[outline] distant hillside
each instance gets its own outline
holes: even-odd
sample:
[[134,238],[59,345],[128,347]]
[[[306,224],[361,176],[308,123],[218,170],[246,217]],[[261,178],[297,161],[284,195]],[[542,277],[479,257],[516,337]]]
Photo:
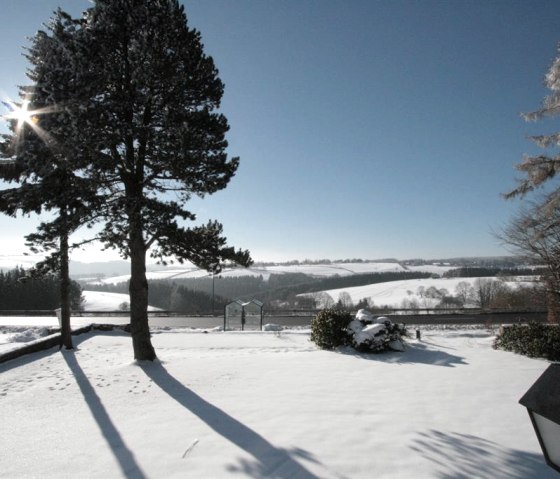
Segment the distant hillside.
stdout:
[[[448,271],[451,267],[430,265],[407,268],[398,263],[364,262],[351,263],[291,264],[282,265],[256,266],[248,268],[226,268],[218,276],[222,278],[234,278],[250,276],[260,278],[267,282],[272,275],[294,275],[301,274],[313,278],[344,277],[369,274],[393,272],[398,273],[410,271],[421,272],[427,272],[440,275]],[[178,280],[211,278],[211,274],[206,271],[191,267],[165,267],[155,268],[147,273],[148,280]],[[129,277],[128,270],[126,274],[107,277],[97,280],[91,279],[90,283],[116,284],[128,281]]]

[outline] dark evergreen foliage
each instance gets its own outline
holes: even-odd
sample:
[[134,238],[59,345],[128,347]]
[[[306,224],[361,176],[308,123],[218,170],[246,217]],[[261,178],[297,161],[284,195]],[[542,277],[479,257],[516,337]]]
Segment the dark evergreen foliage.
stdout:
[[[0,310],[53,310],[60,307],[60,291],[58,278],[54,275],[48,275],[40,278],[36,278],[29,276],[28,272],[22,268],[17,268],[13,270],[5,272],[0,271]],[[83,300],[82,295],[82,290],[79,284],[72,280],[70,291],[71,307],[76,310],[80,309]]]
[[28,113],[10,121],[11,135],[3,135],[0,144],[0,178],[19,185],[0,191],[0,211],[13,216],[18,210],[24,213],[50,211],[54,214],[54,218],[40,224],[36,232],[25,237],[32,251],[50,253],[47,258],[36,266],[34,272],[37,277],[55,272],[60,277],[60,296],[62,341],[68,350],[72,348],[70,321],[71,302],[70,297],[71,284],[68,270],[70,245],[69,237],[72,232],[90,221],[96,210],[97,198],[92,183],[84,177],[83,147],[76,141],[77,133],[66,112],[76,106],[75,73],[72,60],[77,51],[74,38],[80,26],[59,10],[49,26],[49,34],[39,31],[26,55],[32,66],[28,73],[32,86],[21,87],[20,94],[22,98],[21,113]]
[[318,314],[312,321],[311,326],[311,339],[319,348],[324,349],[331,350],[341,346],[349,345],[351,340],[351,336],[348,330],[348,326],[353,319],[353,317],[349,312],[335,309],[325,309]]
[[[212,59],[204,54],[199,32],[188,27],[184,8],[175,0],[96,0],[80,19],[73,19],[62,11],[56,13],[46,32],[38,32],[28,57],[33,66],[29,75],[35,86],[25,90],[33,108],[42,111],[38,127],[33,129],[37,142],[23,145],[10,140],[2,142],[2,150],[12,148],[42,160],[42,164],[17,162],[9,171],[15,181],[21,181],[20,169],[29,167],[31,174],[44,178],[43,170],[61,176],[53,191],[45,194],[61,212],[61,222],[48,227],[62,238],[81,224],[102,218],[106,224],[98,238],[131,260],[130,298],[131,328],[135,358],[154,360],[155,354],[150,339],[147,314],[148,288],[146,277],[146,253],[163,260],[169,257],[190,261],[200,267],[219,273],[224,260],[246,265],[251,263],[249,252],[228,247],[219,222],[211,221],[202,226],[186,227],[182,223],[197,219],[184,205],[194,195],[202,197],[225,188],[237,169],[240,159],[227,157],[225,135],[229,128],[226,118],[217,112],[224,91]],[[35,194],[28,208],[36,207],[39,195]],[[39,240],[43,247],[52,237],[43,235]],[[12,159],[14,152],[3,153]],[[84,188],[75,188],[82,181]]]
[[494,344],[494,348],[513,352],[531,357],[541,357],[553,361],[560,361],[560,327],[555,325],[536,323],[531,323],[527,325],[513,325],[503,328],[503,330],[496,338]]
[[215,295],[213,299],[211,295],[197,291],[193,291],[183,286],[163,281],[150,282],[149,293],[149,301],[150,305],[171,311],[192,314],[208,314],[214,312],[223,314],[224,306],[231,300]]

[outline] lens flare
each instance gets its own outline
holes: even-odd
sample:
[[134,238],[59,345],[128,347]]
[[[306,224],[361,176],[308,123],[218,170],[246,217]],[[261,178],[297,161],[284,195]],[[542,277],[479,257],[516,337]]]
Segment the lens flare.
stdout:
[[24,100],[20,106],[10,101],[6,102],[1,102],[11,110],[8,114],[4,115],[4,118],[10,120],[16,120],[16,133],[20,131],[24,125],[24,124],[28,124],[32,126],[37,124],[39,120],[38,117],[39,112],[37,111],[29,110],[29,100]]

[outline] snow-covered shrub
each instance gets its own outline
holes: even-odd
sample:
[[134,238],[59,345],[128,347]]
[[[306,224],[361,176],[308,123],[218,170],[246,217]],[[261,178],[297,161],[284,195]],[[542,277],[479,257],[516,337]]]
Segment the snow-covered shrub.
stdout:
[[389,350],[398,351],[404,351],[403,338],[406,334],[405,324],[394,324],[386,316],[375,317],[369,312],[365,310],[359,310],[354,320],[349,312],[338,310],[328,309],[320,312],[312,322],[312,329],[311,340],[323,349],[332,349],[342,346],[351,346],[361,352],[380,352]]
[[407,336],[406,329],[404,324],[394,324],[387,317],[383,316],[375,318],[367,310],[360,310],[356,315],[356,319],[350,322],[348,329],[350,336],[350,344],[357,350],[361,352],[380,352],[389,350],[398,351],[404,351],[403,337]]
[[335,309],[324,309],[311,321],[311,340],[317,344],[321,349],[332,349],[349,344],[350,336],[348,329],[349,324],[352,322],[352,316],[349,312]]

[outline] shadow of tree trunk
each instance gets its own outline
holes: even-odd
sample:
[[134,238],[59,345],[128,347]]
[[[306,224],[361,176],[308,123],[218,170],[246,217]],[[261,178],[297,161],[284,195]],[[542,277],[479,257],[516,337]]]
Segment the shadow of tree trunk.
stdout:
[[68,366],[72,372],[84,397],[85,401],[103,436],[107,442],[119,465],[124,476],[129,479],[145,479],[146,477],[136,460],[133,453],[127,446],[118,430],[112,421],[106,409],[79,364],[73,352],[64,352],[63,356]]
[[254,477],[313,479],[319,478],[295,460],[293,456],[297,456],[314,461],[308,452],[300,450],[290,451],[276,447],[256,432],[215,406],[206,401],[169,374],[162,364],[158,362],[143,364],[141,366],[147,376],[165,392],[182,406],[200,419],[217,433],[249,454],[256,460],[253,464],[242,460],[240,466],[232,466],[229,472],[241,472]]

